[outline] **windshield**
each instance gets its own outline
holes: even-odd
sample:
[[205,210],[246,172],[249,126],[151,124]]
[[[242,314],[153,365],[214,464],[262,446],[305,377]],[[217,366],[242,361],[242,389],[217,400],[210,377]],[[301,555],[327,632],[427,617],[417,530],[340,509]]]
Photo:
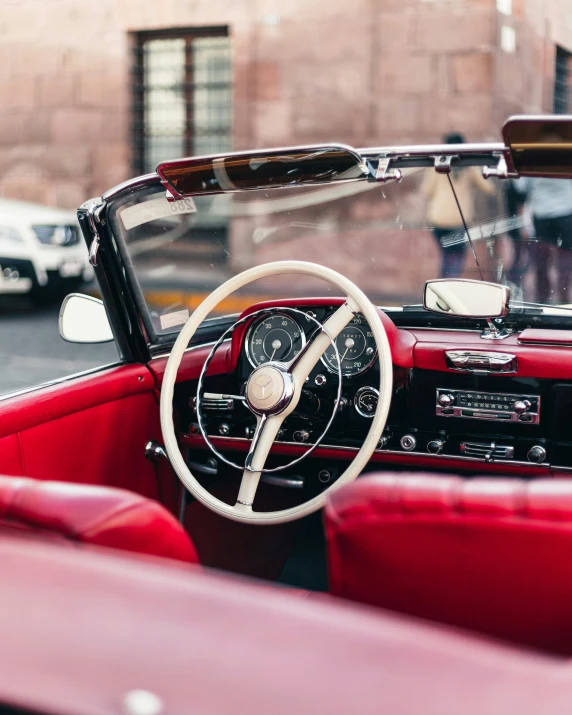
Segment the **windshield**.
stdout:
[[[425,280],[442,277],[463,277],[503,283],[511,288],[511,311],[522,311],[524,304],[540,303],[544,311],[567,318],[571,301],[569,278],[572,272],[572,181],[547,179],[485,180],[480,166],[467,166],[442,175],[431,168],[404,169],[402,181],[384,184],[361,181],[317,187],[257,191],[190,198],[172,203],[167,202],[164,188],[157,182],[113,203],[112,228],[124,243],[154,330],[159,336],[176,332],[206,295],[232,275],[247,268],[271,261],[290,259],[310,261],[333,268],[357,283],[374,303],[394,311],[420,304]],[[217,315],[236,314],[256,301],[300,296],[328,296],[336,293],[328,284],[299,276],[286,276],[256,282],[218,305]]]

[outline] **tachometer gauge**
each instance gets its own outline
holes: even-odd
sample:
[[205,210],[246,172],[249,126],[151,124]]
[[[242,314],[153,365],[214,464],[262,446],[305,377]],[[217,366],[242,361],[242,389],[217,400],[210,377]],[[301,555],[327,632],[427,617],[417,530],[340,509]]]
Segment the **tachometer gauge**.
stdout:
[[[340,333],[335,340],[341,361],[342,375],[347,376],[353,376],[361,373],[371,366],[376,356],[376,347],[372,332],[362,315],[357,315],[352,320]],[[322,356],[322,362],[332,373],[338,373],[337,359],[333,348],[330,344]]]
[[289,362],[296,356],[305,344],[305,335],[296,321],[285,313],[274,313],[252,324],[249,330],[245,343],[247,358],[254,368],[271,361]]

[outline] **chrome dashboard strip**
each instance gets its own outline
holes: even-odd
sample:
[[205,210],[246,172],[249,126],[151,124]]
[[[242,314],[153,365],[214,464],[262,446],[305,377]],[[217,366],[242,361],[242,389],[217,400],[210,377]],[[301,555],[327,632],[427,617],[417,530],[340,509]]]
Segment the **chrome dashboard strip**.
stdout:
[[[427,331],[454,332],[464,332],[477,333],[480,335],[482,331],[481,329],[455,328],[430,327],[426,326],[401,326],[401,325],[396,327],[404,330]],[[387,317],[391,317],[390,313]]]
[[[473,457],[438,454],[434,454],[427,452],[410,451],[406,452],[398,450],[376,449],[374,453],[378,455],[386,454],[395,455],[403,457],[413,456],[431,458],[438,460],[459,460],[473,463],[488,464],[495,464],[512,465],[533,468],[551,468],[551,464],[547,462],[536,464],[530,462],[505,459],[494,459],[487,462],[483,459]],[[360,448],[356,447],[322,444],[321,443],[320,448],[338,450],[344,452],[358,452]],[[213,440],[222,439],[235,442],[239,444],[250,445],[249,439],[238,437],[222,437],[219,435],[209,435]],[[297,442],[283,441],[277,441],[274,445],[294,446],[300,448],[313,446],[310,444],[306,444]]]

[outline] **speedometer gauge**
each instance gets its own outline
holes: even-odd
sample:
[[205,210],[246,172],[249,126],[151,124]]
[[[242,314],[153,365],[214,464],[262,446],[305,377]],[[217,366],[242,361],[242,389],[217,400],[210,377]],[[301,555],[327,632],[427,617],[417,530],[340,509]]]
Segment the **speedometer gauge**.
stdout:
[[[376,356],[376,346],[373,334],[365,320],[361,315],[357,315],[352,320],[339,334],[336,339],[336,344],[340,357],[343,376],[353,376],[361,373],[371,366]],[[332,345],[323,354],[321,359],[325,366],[332,372],[337,373],[338,369],[337,358]]]
[[245,344],[247,357],[253,368],[270,361],[289,362],[297,355],[305,344],[305,335],[296,321],[285,313],[274,313],[254,323],[249,329]]

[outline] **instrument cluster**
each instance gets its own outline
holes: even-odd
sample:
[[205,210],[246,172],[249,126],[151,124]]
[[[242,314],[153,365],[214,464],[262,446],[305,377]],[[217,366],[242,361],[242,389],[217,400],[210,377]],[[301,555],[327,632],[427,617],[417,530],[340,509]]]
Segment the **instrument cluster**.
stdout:
[[[289,315],[287,307],[253,321],[249,329],[245,341],[245,352],[251,366],[255,368],[265,363],[276,361],[287,363],[294,359],[306,343],[307,339],[316,328],[316,324],[310,316],[300,323],[298,311],[295,315]],[[377,357],[377,351],[372,331],[363,316],[357,314],[340,333],[335,341],[341,364],[341,372],[344,377],[354,377],[367,371],[374,363]],[[338,374],[338,358],[331,344],[321,356],[321,364],[331,373]],[[315,314],[312,310],[307,312],[315,319]]]

